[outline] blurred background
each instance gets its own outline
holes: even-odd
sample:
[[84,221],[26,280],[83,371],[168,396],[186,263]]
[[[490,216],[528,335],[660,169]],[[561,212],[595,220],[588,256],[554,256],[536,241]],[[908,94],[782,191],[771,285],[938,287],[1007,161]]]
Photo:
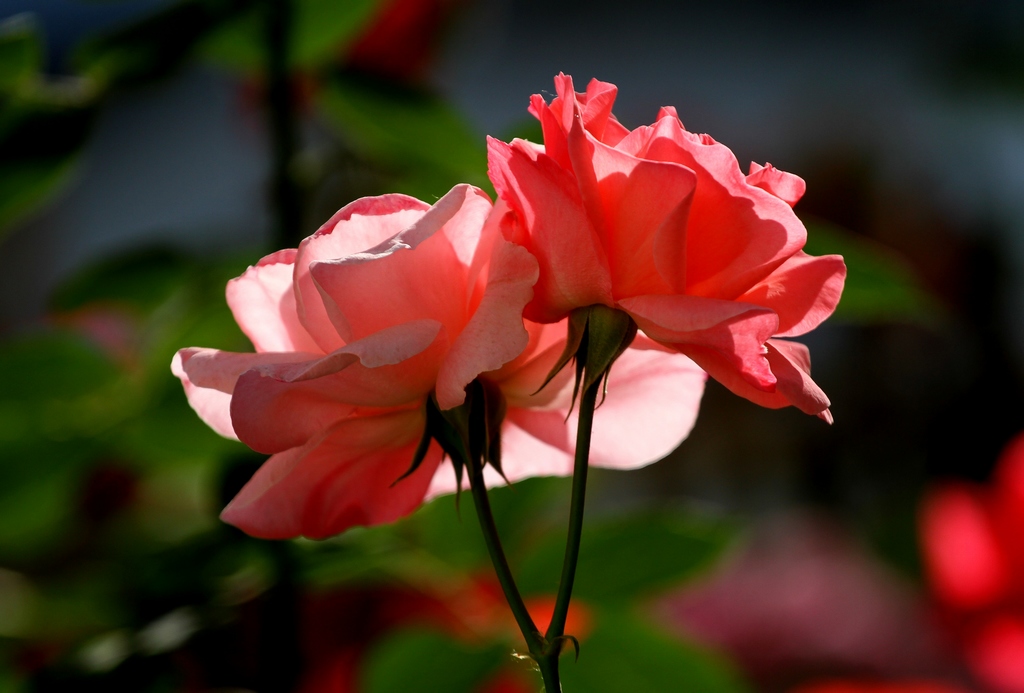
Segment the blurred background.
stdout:
[[[795,209],[809,227],[808,253],[843,253],[850,269],[846,292],[834,317],[808,337],[816,380],[833,400],[834,426],[790,410],[761,410],[710,381],[695,431],[669,459],[629,474],[595,470],[570,631],[582,642],[579,663],[563,660],[566,693],[635,691],[897,693],[1024,692],[1024,445],[1012,445],[1024,422],[1024,4],[1012,0],[883,2],[596,0],[0,0],[0,691],[280,691],[508,693],[536,691],[540,680],[510,654],[518,637],[493,579],[471,507],[443,497],[401,522],[324,541],[264,542],[218,523],[217,514],[263,460],[208,430],[190,410],[168,363],[184,345],[249,350],[224,303],[224,283],[271,250],[295,245],[343,204],[362,196],[401,190],[432,203],[458,181],[488,189],[484,135],[540,140],[540,128],[525,111],[531,93],[553,94],[552,76],[564,70],[581,89],[592,76],[619,85],[616,116],[630,128],[650,123],[661,105],[674,105],[688,128],[732,147],[742,167],[764,161],[804,177],[809,191]],[[498,522],[531,609],[549,612],[558,577],[569,491],[566,480],[538,479],[493,492]]]

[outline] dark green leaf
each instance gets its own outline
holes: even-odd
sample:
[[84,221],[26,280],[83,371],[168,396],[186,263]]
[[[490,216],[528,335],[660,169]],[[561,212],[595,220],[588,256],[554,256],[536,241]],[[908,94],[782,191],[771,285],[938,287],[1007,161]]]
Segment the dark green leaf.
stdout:
[[211,32],[251,7],[255,0],[187,0],[174,4],[120,30],[90,41],[79,47],[75,56],[75,62],[80,71],[101,86],[139,83],[165,76],[179,66],[190,54],[195,45]]
[[72,155],[57,160],[28,162],[17,164],[5,162],[0,163],[0,234],[14,222],[20,220],[46,200],[68,180],[77,160],[77,156]]
[[485,140],[470,129],[464,121],[441,100],[413,90],[364,81],[351,77],[339,76],[328,82],[321,95],[321,103],[326,114],[337,126],[350,147],[358,153],[395,171],[400,190],[427,200],[437,199],[457,183],[464,181],[487,189]]
[[19,14],[0,22],[0,94],[8,94],[32,81],[42,69],[44,52],[36,21],[31,14]]
[[367,656],[360,690],[372,693],[471,693],[508,657],[507,648],[501,645],[478,648],[436,632],[421,630],[406,630],[393,635],[374,647]]
[[180,254],[160,247],[131,253],[107,259],[97,264],[89,266],[60,286],[51,299],[53,309],[64,311],[73,310],[87,304],[97,302],[126,304],[147,312],[155,308],[164,301],[188,279],[193,269],[193,264]]
[[[30,560],[52,550],[64,540],[72,525],[79,475],[69,464],[46,473],[38,470],[32,478],[14,486],[6,486],[0,494],[0,563],[13,564]],[[5,464],[32,466],[41,462],[46,466],[58,465],[60,460],[40,460],[32,457],[24,458],[5,458]]]
[[844,257],[848,271],[844,292],[835,313],[835,319],[858,323],[903,322],[929,324],[942,317],[942,310],[935,299],[925,291],[912,268],[893,251],[874,241],[825,222],[807,220],[808,236],[804,250],[811,255],[839,254]]
[[0,344],[0,379],[4,384],[0,400],[15,400],[19,401],[65,399],[85,395],[111,382],[118,374],[112,363],[88,342],[74,334],[60,331],[50,331],[26,336]]
[[[348,0],[344,2],[333,0],[293,0],[294,15],[289,44],[291,66],[298,68],[309,68],[336,61],[343,53],[346,46],[367,26],[381,0]],[[255,7],[212,32],[203,42],[201,51],[208,59],[223,65],[248,72],[261,72],[267,63],[264,15],[261,7]]]
[[37,74],[26,87],[18,89],[7,98],[0,98],[0,229],[6,228],[36,207],[60,187],[67,178],[91,129],[94,113],[93,95],[80,81],[72,80],[66,83],[47,83]]
[[[662,513],[634,516],[601,522],[588,523],[583,534],[576,580],[573,596],[594,603],[623,602],[679,583],[710,564],[719,554],[731,538],[732,532],[724,525],[698,521],[678,513]],[[561,563],[565,539],[557,533],[550,535],[523,564],[518,576],[520,587],[524,593],[553,594],[557,586],[557,568]]]
[[601,612],[597,617],[597,629],[581,641],[580,660],[576,663],[564,656],[560,663],[561,678],[565,690],[592,693],[621,693],[625,691],[648,691],[652,692],[689,691],[704,693],[747,693],[751,690],[721,657],[675,638],[634,616],[611,612]]

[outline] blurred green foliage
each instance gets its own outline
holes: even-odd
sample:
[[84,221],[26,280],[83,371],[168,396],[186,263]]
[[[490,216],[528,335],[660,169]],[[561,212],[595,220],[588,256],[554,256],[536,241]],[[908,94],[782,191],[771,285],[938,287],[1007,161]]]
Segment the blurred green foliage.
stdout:
[[67,178],[85,141],[93,115],[94,93],[88,82],[76,78],[52,79],[43,74],[44,47],[39,28],[30,15],[17,15],[0,22],[0,239],[11,225],[44,201]]
[[841,301],[834,314],[836,320],[863,324],[867,323],[898,322],[913,324],[933,325],[943,317],[943,310],[937,301],[925,290],[909,264],[884,246],[870,239],[821,220],[805,220],[809,232],[804,250],[811,255],[841,254],[847,266],[847,277]]

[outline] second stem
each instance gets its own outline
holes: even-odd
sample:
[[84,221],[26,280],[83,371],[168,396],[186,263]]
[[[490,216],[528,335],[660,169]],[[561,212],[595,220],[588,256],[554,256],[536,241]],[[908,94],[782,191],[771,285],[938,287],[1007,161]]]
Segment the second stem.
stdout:
[[[565,626],[573,588],[579,555],[583,525],[586,489],[589,466],[589,456],[594,413],[598,395],[602,389],[602,378],[598,379],[583,391],[579,405],[579,413],[572,482],[571,502],[566,545],[560,581],[551,621],[545,634],[546,648],[539,663],[542,673],[551,668],[557,681],[558,658],[565,641]],[[558,693],[559,689],[548,693]]]

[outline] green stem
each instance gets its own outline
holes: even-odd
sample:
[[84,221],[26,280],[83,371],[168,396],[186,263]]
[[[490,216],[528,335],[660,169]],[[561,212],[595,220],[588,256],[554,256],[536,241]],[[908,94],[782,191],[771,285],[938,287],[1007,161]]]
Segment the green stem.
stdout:
[[[542,655],[545,643],[524,602],[516,584],[499,538],[483,477],[482,469],[473,469],[470,463],[467,468],[473,500],[486,545],[501,587],[519,628],[523,635],[531,654],[538,660]],[[560,689],[556,687],[552,689],[542,667],[542,673],[548,693],[557,693]],[[554,682],[557,687],[557,670],[556,668]]]
[[603,379],[599,378],[584,391],[580,401],[568,533],[562,571],[552,618],[545,636],[548,651],[544,653],[541,670],[547,666],[552,668],[557,680],[558,657],[564,642],[564,631],[576,573],[583,525],[585,498],[594,412],[598,395],[602,388]]

